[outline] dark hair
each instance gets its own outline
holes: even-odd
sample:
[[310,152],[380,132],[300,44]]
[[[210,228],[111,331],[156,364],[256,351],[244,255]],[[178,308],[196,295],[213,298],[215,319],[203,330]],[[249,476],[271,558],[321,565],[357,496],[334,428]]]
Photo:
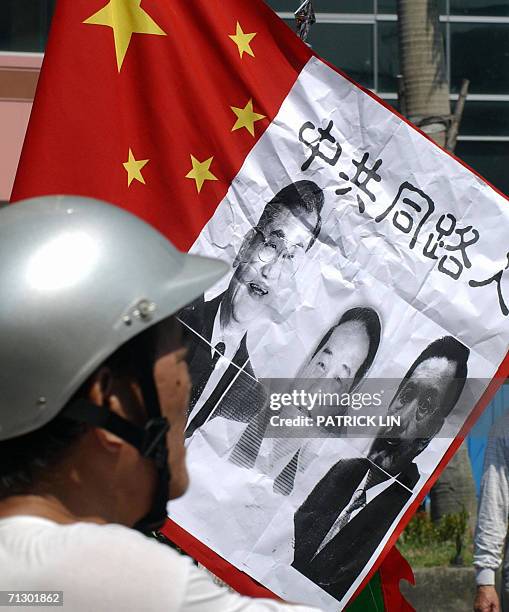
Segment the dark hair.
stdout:
[[397,397],[408,379],[411,377],[417,367],[426,360],[433,358],[444,358],[456,364],[455,374],[453,379],[449,385],[446,395],[446,402],[445,407],[442,411],[444,419],[449,414],[461,395],[467,375],[467,366],[470,350],[463,344],[451,336],[445,336],[434,341],[426,347],[413,363],[405,375],[399,386],[395,397]]
[[57,416],[38,430],[11,439],[0,441],[0,500],[10,496],[29,493],[43,471],[57,464],[77,441],[83,436],[87,429],[86,425]]
[[312,229],[311,227],[312,237],[306,250],[309,250],[315,241],[321,229],[321,211],[323,207],[324,199],[323,190],[314,182],[307,180],[302,180],[289,184],[278,192],[271,201],[267,203],[257,224],[258,227],[262,228],[268,223],[277,217],[282,207],[302,216],[302,212],[310,213],[315,212],[317,215],[317,221]]
[[365,326],[369,341],[369,346],[367,355],[364,361],[358,369],[351,384],[350,391],[354,388],[365,375],[373,361],[379,346],[381,333],[381,326],[379,317],[377,313],[374,309],[367,307],[355,307],[345,312],[340,319],[337,324],[330,328],[318,345],[311,358],[313,358],[323,347],[327,343],[333,332],[336,329],[341,325],[348,322],[353,321],[361,322]]
[[[10,496],[29,493],[41,477],[44,472],[56,465],[68,454],[71,449],[89,429],[88,425],[71,420],[59,414],[39,429],[11,439],[0,441],[0,500]],[[145,332],[128,341],[113,353],[103,364],[113,372],[120,375],[133,372],[135,368],[135,353],[147,332]],[[66,406],[77,399],[87,395],[93,373],[71,397]],[[139,415],[129,414],[129,418],[135,422],[139,419]]]

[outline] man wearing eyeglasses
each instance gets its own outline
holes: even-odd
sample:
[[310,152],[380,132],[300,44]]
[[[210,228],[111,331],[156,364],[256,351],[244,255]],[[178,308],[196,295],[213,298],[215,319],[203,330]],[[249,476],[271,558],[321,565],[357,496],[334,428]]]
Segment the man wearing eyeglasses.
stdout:
[[250,362],[247,344],[247,331],[251,322],[262,314],[273,320],[277,317],[278,307],[283,301],[291,303],[295,296],[296,272],[320,232],[324,197],[322,189],[312,181],[302,180],[290,184],[279,191],[265,207],[257,225],[246,234],[233,264],[234,272],[226,291],[210,301],[198,300],[182,314],[182,320],[200,334],[202,342],[197,342],[190,357],[190,369],[193,380],[190,420],[186,434],[188,437],[211,417],[220,416],[237,421],[247,422],[256,414],[263,402],[263,389],[257,383]]
[[403,379],[389,408],[388,414],[401,416],[399,427],[381,429],[370,447],[366,458],[339,460],[314,488],[294,515],[295,541],[293,567],[340,601],[371,557],[411,496],[420,474],[414,459],[423,452],[439,431],[461,395],[467,374],[468,348],[451,336],[446,336],[431,343],[415,361]]

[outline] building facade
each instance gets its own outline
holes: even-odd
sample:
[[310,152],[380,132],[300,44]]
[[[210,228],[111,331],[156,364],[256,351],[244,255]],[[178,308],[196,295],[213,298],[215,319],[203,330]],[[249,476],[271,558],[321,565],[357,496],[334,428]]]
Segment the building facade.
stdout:
[[[453,105],[463,78],[470,79],[470,92],[465,108],[456,154],[502,191],[509,195],[509,0],[439,0],[440,16],[444,38],[447,67]],[[396,0],[314,0],[317,20],[311,31],[309,42],[316,51],[364,86],[369,88],[397,108],[397,76],[399,72],[396,7]],[[0,27],[0,131],[3,137],[0,143],[0,200],[8,200],[42,60],[55,0],[2,0]],[[293,12],[299,5],[299,0],[268,0],[269,4],[293,27]]]
[[[456,154],[502,191],[509,195],[509,0],[439,0],[440,19],[444,38],[447,70],[453,109],[463,78],[470,79],[470,90],[460,130]],[[317,22],[313,27],[308,41],[316,52],[340,68],[359,83],[373,91],[397,109],[397,76],[399,72],[396,0],[314,0]],[[294,0],[269,0],[269,4],[289,23],[293,23]]]
[[55,0],[2,0],[0,11],[0,183],[0,201],[5,201],[9,198],[23,140],[30,113],[52,14]]

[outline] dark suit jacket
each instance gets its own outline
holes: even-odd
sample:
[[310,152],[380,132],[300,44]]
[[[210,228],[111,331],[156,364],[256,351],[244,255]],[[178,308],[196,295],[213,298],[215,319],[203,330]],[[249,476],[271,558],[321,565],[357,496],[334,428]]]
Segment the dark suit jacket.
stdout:
[[[260,408],[260,402],[257,396],[262,388],[254,379],[254,373],[250,363],[245,333],[230,364],[218,383],[199,411],[188,426],[186,433],[187,438],[210,417],[222,416],[237,421],[247,422],[254,417]],[[214,369],[215,361],[211,355],[210,345],[214,324],[224,293],[205,303],[203,295],[179,313],[180,318],[193,329],[197,331],[207,342],[200,340],[193,334],[188,360],[193,387],[191,392],[190,411],[200,397],[207,382]],[[244,372],[239,373],[238,368],[244,368]]]
[[[292,566],[334,597],[341,600],[370,558],[403,507],[411,496],[411,492],[396,482],[382,492],[351,519],[339,533],[335,535],[317,555],[313,557],[319,546],[342,511],[349,504],[354,493],[372,465],[367,459],[339,460],[318,483],[294,515],[295,537],[294,559]],[[411,463],[406,472],[399,475],[398,480],[412,490],[419,478],[419,473],[415,464]]]

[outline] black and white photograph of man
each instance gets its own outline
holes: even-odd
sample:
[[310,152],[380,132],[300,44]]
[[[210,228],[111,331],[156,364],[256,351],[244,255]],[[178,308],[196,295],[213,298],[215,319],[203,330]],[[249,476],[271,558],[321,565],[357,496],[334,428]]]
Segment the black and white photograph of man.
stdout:
[[352,392],[363,378],[373,362],[380,342],[381,328],[380,319],[376,311],[368,307],[356,307],[346,311],[335,325],[328,330],[314,351],[310,359],[300,370],[297,375],[296,379],[315,379],[317,385],[319,379],[328,379],[335,382],[330,389],[339,394]]
[[[209,419],[218,416],[246,422],[253,418],[262,405],[256,395],[258,385],[250,361],[248,347],[248,333],[250,322],[261,316],[273,318],[278,309],[278,299],[283,295],[290,298],[293,294],[297,308],[297,294],[294,290],[296,272],[303,259],[316,240],[321,228],[321,213],[324,201],[323,190],[312,181],[300,180],[285,186],[265,206],[256,226],[250,229],[245,236],[233,264],[234,272],[226,291],[208,302],[202,297],[181,313],[181,319],[204,340],[194,344],[189,356],[190,370],[193,382],[190,412],[191,417],[186,434],[188,437]],[[245,369],[241,376],[237,376],[239,368]]]
[[[339,395],[352,392],[360,383],[373,363],[380,343],[381,325],[379,316],[374,309],[367,307],[355,307],[346,311],[339,319],[323,336],[310,356],[300,368],[294,381],[298,385],[305,386],[306,391],[330,392]],[[274,438],[267,440],[270,450],[264,449],[268,454],[259,461],[259,468],[265,473],[271,473],[275,476],[274,491],[287,496],[292,491],[297,472],[304,470],[309,463],[310,453],[306,453],[307,440],[290,436]],[[243,467],[252,467],[256,462],[272,412],[267,405],[248,425],[232,452],[230,460],[234,463]],[[328,407],[321,407],[321,414],[326,414],[329,409],[337,414],[339,410],[347,411],[347,407],[334,406]],[[298,413],[299,407],[292,406],[287,408],[281,416],[291,416]],[[321,435],[328,435],[325,430]]]
[[292,566],[336,599],[341,600],[369,560],[405,505],[412,496],[413,490],[420,478],[419,469],[414,461],[438,433],[461,395],[467,374],[468,348],[450,335],[434,341],[419,355],[405,375],[388,409],[388,414],[401,416],[400,426],[380,430],[371,445],[366,457],[351,459],[340,459],[316,485],[294,515],[294,555]]

